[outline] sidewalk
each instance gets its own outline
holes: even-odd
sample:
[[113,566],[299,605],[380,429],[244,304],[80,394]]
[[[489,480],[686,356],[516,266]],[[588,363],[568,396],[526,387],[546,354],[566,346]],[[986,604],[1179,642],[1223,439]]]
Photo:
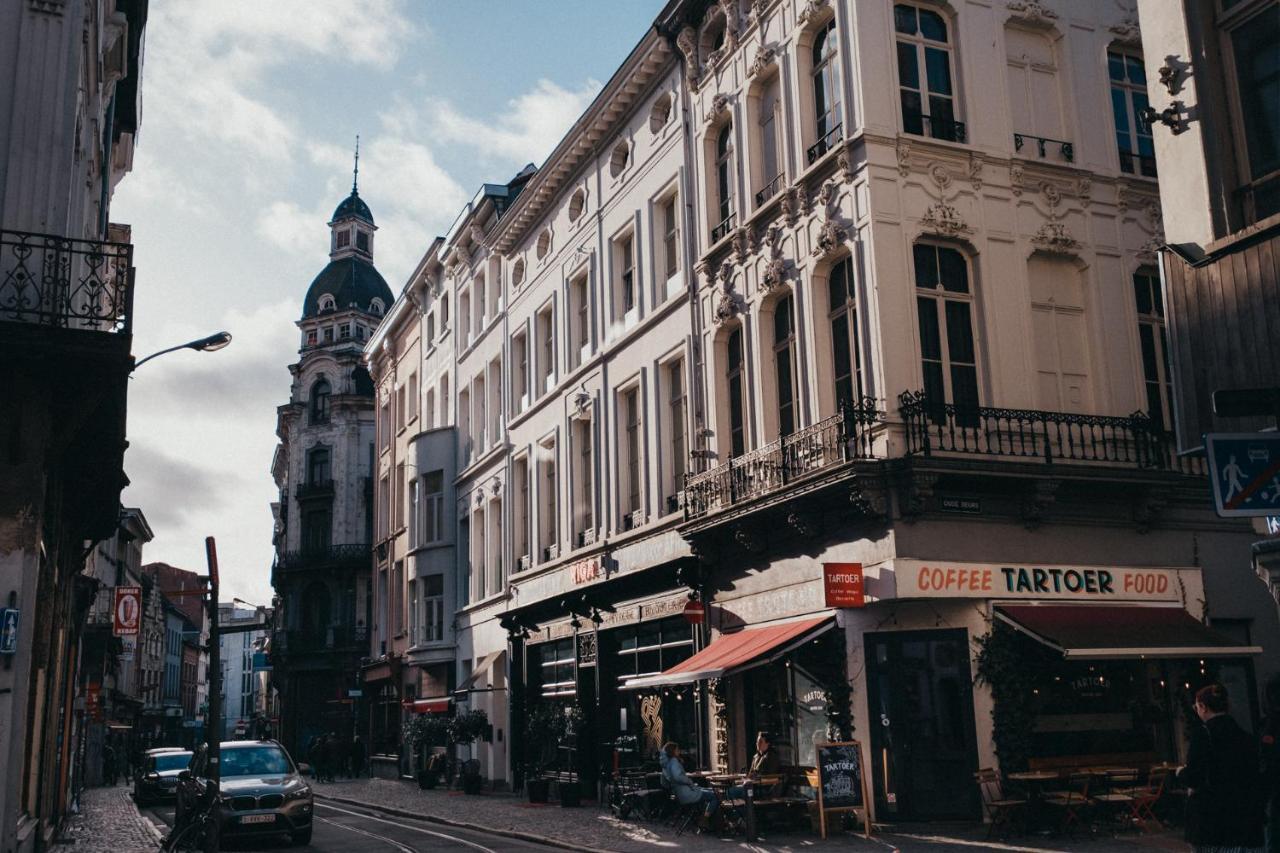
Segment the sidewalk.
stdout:
[[769,833],[755,844],[691,833],[677,837],[671,828],[659,822],[616,819],[608,809],[585,803],[581,808],[564,809],[554,803],[547,805],[530,804],[521,796],[493,793],[476,796],[438,790],[420,790],[414,782],[377,779],[357,779],[314,785],[318,798],[379,809],[383,812],[497,833],[581,851],[609,851],[613,853],[648,853],[669,849],[696,851],[748,849],[756,853],[770,853],[812,848],[866,851],[920,851],[926,853],[985,850],[1032,851],[1080,851],[1084,853],[1147,853],[1151,851],[1188,851],[1177,833],[1075,840],[1015,838],[1003,843],[987,842],[984,827],[971,824],[898,827],[867,840],[856,834],[836,834],[823,841],[811,832]]
[[143,851],[154,853],[159,847],[160,834],[151,822],[141,815],[129,795],[131,789],[127,786],[87,788],[82,792],[80,800],[80,813],[67,821],[64,834],[69,840],[73,840],[75,853],[139,853]]

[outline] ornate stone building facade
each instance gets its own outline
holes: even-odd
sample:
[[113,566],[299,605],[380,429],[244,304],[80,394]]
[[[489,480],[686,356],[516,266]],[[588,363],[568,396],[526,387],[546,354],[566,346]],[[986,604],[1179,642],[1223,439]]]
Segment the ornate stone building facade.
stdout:
[[373,515],[376,404],[373,383],[361,359],[363,347],[393,301],[391,291],[373,265],[375,220],[353,183],[352,194],[337,207],[332,218],[330,262],[309,286],[298,325],[301,336],[299,361],[289,367],[293,378],[289,402],[279,407],[277,433],[280,441],[271,468],[281,496],[274,509],[277,520],[273,582],[278,599],[272,643],[273,677],[284,713],[279,732],[287,746],[301,754],[317,734],[334,732],[347,737],[362,732],[349,691],[360,688],[360,663],[369,652],[371,552]]

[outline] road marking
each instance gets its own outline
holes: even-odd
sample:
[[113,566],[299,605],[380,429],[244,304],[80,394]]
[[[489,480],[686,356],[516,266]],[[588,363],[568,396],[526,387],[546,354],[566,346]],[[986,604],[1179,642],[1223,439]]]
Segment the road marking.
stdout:
[[[361,812],[351,811],[328,804],[315,802],[316,809],[321,807],[342,813],[363,818],[429,835],[438,838],[449,840],[484,853],[497,853],[497,851],[466,839],[430,830],[410,824],[398,823]],[[337,826],[359,832],[351,827],[331,821],[325,821]],[[389,839],[384,839],[393,844],[399,844]]]
[[368,831],[317,816],[315,819],[321,822],[390,844],[402,853],[417,853],[413,849],[391,839]]
[[979,847],[990,850],[1009,851],[1015,851],[1015,853],[1066,853],[1066,851],[1057,851],[1047,848],[1030,847],[984,841],[980,842],[964,839],[943,836],[896,833],[891,834],[896,838],[903,838],[922,841],[929,843]]

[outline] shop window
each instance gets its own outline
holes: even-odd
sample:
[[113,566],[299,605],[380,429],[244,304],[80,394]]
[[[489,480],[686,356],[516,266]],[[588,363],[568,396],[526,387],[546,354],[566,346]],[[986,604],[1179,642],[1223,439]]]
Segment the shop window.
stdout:
[[846,401],[859,401],[864,395],[864,389],[861,360],[858,341],[858,323],[852,259],[846,256],[833,266],[828,277],[828,302],[832,372],[835,388],[835,400],[837,404]]
[[906,133],[963,143],[966,139],[964,124],[956,120],[956,96],[953,84],[953,59],[946,19],[936,11],[903,3],[894,6],[898,73],[903,126]]
[[1157,428],[1166,429],[1172,424],[1172,373],[1166,333],[1165,313],[1161,287],[1157,270],[1142,267],[1133,276],[1133,280],[1147,414]]
[[913,249],[922,367],[923,387],[932,418],[941,424],[946,419],[945,404],[954,404],[957,418],[968,421],[976,419],[979,402],[976,347],[973,322],[973,301],[969,280],[968,262],[957,249],[927,244],[916,244]]
[[797,402],[795,317],[794,298],[789,294],[775,303],[773,314],[773,335],[774,389],[778,435],[787,436],[794,432],[798,424]]
[[576,695],[576,657],[573,638],[566,638],[558,641],[541,644],[535,648],[538,660],[539,695],[545,699],[561,699],[570,698]]
[[1114,50],[1108,52],[1108,70],[1120,168],[1124,172],[1153,178],[1157,176],[1151,126],[1141,117],[1149,105],[1147,93],[1145,72],[1142,56],[1133,53]]

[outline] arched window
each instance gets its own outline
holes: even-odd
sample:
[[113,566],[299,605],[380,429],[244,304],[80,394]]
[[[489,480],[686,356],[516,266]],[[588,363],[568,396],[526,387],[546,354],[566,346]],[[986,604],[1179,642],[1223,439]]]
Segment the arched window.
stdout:
[[934,421],[945,422],[945,403],[955,404],[957,423],[971,423],[976,420],[979,401],[976,361],[976,346],[973,323],[973,301],[967,260],[957,249],[919,242],[913,248],[922,366],[923,388]]
[[728,409],[728,421],[730,444],[730,457],[736,457],[745,453],[746,433],[746,411],[744,363],[744,350],[742,328],[738,326],[729,333],[726,343],[726,385]]
[[795,431],[797,425],[796,362],[794,300],[789,293],[775,304],[773,316],[775,387],[779,436],[786,436]]
[[1156,425],[1167,429],[1171,425],[1172,383],[1171,367],[1166,335],[1165,313],[1161,288],[1157,270],[1142,267],[1133,276],[1144,384],[1148,415]]
[[629,162],[630,148],[625,140],[619,142],[612,150],[610,161],[610,173],[612,177],[616,177],[622,173],[626,168]]
[[727,235],[732,226],[733,210],[732,124],[726,124],[717,135],[715,154],[715,171],[716,211],[717,223],[712,233],[712,243]]
[[319,301],[319,309],[321,313],[333,312],[336,308],[336,303],[334,297],[329,294],[324,294]]
[[318,447],[309,451],[307,459],[307,483],[312,486],[325,484],[332,481],[331,457],[329,449],[324,447]]
[[832,267],[828,280],[828,300],[833,372],[836,402],[860,400],[864,393],[862,369],[858,344],[858,331],[855,289],[851,258],[845,257]]
[[544,229],[538,238],[536,246],[536,256],[540,261],[549,253],[551,245],[551,233],[549,229]]
[[525,276],[525,264],[523,259],[519,259],[514,262],[512,277],[512,285],[517,286],[523,283]]
[[894,8],[895,27],[897,34],[897,59],[904,132],[957,142],[965,142],[965,127],[956,120],[955,94],[953,84],[952,59],[947,22],[940,13],[900,2]]
[[576,222],[581,216],[584,211],[586,202],[584,189],[579,189],[571,196],[568,208],[568,215],[571,222]]
[[841,137],[842,125],[840,105],[840,88],[837,58],[837,42],[836,23],[833,17],[816,35],[812,50],[812,80],[815,123],[815,145],[808,150],[808,163],[813,162],[837,143]]
[[377,316],[381,316],[385,310],[385,305],[381,299],[376,297],[370,301],[370,312]]
[[310,397],[310,423],[317,424],[328,422],[330,414],[330,406],[331,386],[325,378],[321,377],[312,385]]

